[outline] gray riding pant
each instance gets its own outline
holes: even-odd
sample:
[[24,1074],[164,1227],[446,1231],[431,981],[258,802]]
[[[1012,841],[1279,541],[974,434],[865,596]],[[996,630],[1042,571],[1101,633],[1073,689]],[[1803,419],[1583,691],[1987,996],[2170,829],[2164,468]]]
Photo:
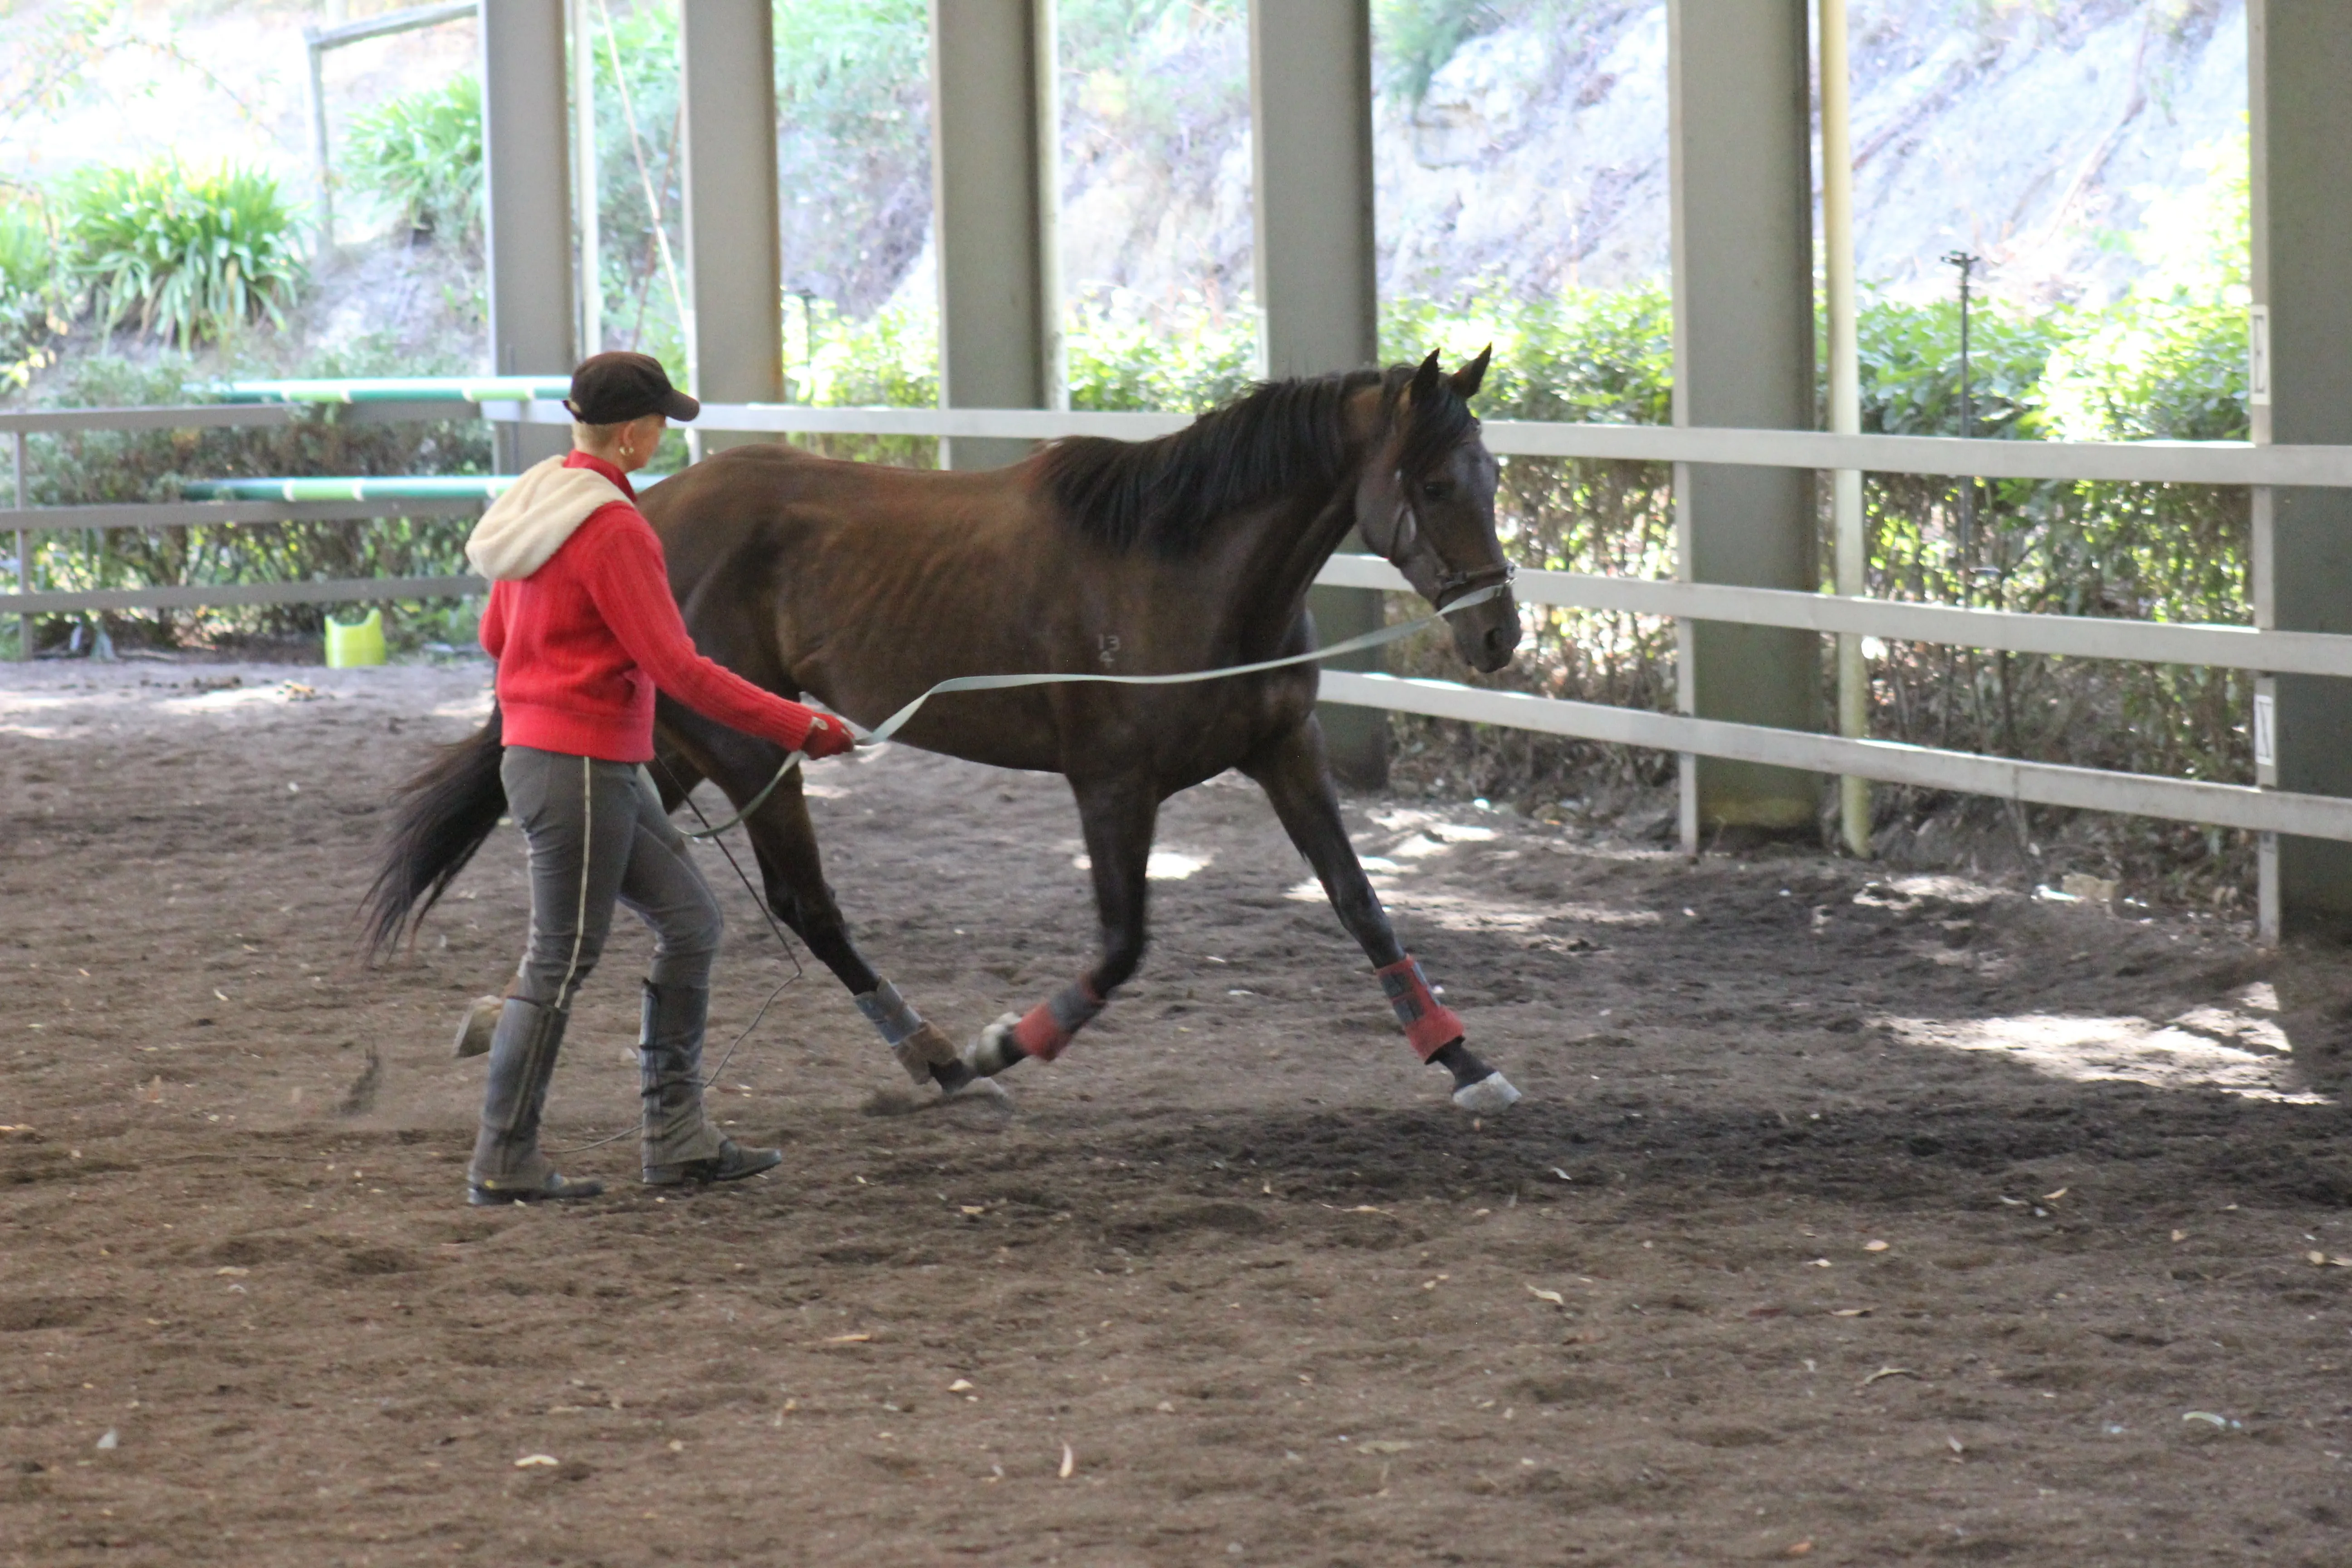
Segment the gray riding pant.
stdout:
[[609,762],[511,745],[505,748],[500,773],[510,812],[527,837],[531,900],[529,943],[511,995],[565,1012],[602,953],[617,899],[653,929],[657,942],[649,978],[660,986],[706,987],[722,932],[722,914],[707,883],[688,856],[688,842],[668,819],[648,773],[640,764]]

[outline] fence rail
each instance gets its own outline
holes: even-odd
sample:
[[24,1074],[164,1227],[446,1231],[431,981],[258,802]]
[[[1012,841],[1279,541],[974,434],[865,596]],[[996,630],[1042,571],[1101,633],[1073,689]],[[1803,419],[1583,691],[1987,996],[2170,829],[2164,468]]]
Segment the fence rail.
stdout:
[[[1356,672],[1323,671],[1325,700],[2045,805],[2352,841],[2352,799],[2072,767]],[[1489,421],[1483,427],[1487,447],[1501,455],[2047,479],[2212,485],[2352,487],[2352,447],[2264,447],[2241,443],[2042,443],[1777,431]],[[1528,570],[1517,582],[1522,602],[1558,607],[1717,621],[2065,657],[2200,665],[2352,679],[2352,636],[2016,613],[1728,585]],[[569,424],[562,405],[510,384],[436,384],[422,398],[378,383],[350,402],[320,384],[288,385],[309,403],[250,403],[194,407],[0,414],[0,431],[16,444],[19,506],[0,515],[0,528],[29,531],[324,521],[383,515],[464,516],[478,500],[180,502],[156,506],[35,509],[22,505],[23,443],[27,435],[74,429],[135,429],[289,423],[327,401],[333,417],[375,421],[468,417],[535,424]],[[745,433],[1048,439],[1070,435],[1147,439],[1182,428],[1187,416],[1139,413],[848,408],[706,404],[697,429]],[[19,593],[0,596],[0,614],[456,597],[482,593],[478,578],[447,577],[174,586],[74,593],[23,592],[21,544]],[[1406,592],[1402,576],[1374,556],[1339,555],[1318,578],[1329,585]]]

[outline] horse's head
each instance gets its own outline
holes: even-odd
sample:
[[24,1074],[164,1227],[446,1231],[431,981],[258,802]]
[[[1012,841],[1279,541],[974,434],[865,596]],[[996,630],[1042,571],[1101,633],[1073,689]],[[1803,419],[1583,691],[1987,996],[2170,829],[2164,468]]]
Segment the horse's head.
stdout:
[[1383,434],[1360,479],[1356,501],[1356,525],[1368,545],[1397,568],[1417,592],[1441,610],[1485,589],[1491,595],[1448,619],[1459,656],[1480,671],[1496,671],[1509,663],[1522,631],[1509,584],[1513,574],[1496,532],[1495,502],[1498,469],[1465,403],[1480,387],[1492,348],[1447,376],[1433,351],[1407,379],[1392,374]]

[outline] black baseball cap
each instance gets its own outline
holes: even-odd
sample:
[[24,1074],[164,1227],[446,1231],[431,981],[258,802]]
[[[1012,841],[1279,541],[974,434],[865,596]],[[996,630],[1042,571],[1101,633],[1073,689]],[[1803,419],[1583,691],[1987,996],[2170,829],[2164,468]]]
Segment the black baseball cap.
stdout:
[[644,353],[616,351],[593,355],[574,370],[565,407],[583,425],[615,425],[657,413],[682,423],[695,420],[701,407],[698,400],[675,389],[658,361]]

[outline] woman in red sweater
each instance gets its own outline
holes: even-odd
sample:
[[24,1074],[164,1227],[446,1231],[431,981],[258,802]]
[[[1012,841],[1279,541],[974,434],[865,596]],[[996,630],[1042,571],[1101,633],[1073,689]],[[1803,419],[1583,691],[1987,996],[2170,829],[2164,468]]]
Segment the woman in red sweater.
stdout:
[[469,1200],[476,1205],[595,1196],[602,1184],[559,1175],[537,1149],[540,1117],[572,1001],[602,952],[616,899],[653,927],[657,946],[645,990],[640,1046],[643,1179],[652,1184],[739,1179],[779,1164],[780,1152],[742,1148],[710,1127],[703,1113],[700,1058],[721,914],[643,766],[650,758],[656,689],[718,721],[814,759],[847,751],[854,742],[843,724],[754,686],[696,652],[669,592],[661,543],[636,507],[627,475],[648,462],[668,419],[692,420],[700,411],[647,355],[611,353],[583,362],[572,382],[574,450],[531,468],[487,510],[466,546],[469,563],[493,584],[480,639],[495,659],[505,748],[500,773],[509,808],[527,838],[532,905],[529,944],[493,1033],[480,1128],[469,1171]]

